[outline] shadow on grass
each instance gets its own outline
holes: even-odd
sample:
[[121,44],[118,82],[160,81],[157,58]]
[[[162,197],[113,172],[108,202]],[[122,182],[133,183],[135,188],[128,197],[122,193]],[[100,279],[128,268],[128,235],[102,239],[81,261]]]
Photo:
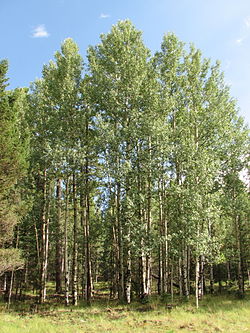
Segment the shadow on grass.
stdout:
[[177,296],[172,300],[170,295],[166,295],[162,297],[155,295],[147,299],[147,302],[142,302],[139,300],[134,300],[130,305],[122,304],[117,300],[110,299],[107,297],[95,297],[90,305],[81,298],[77,306],[70,305],[69,307],[64,306],[64,299],[63,295],[54,295],[50,294],[44,304],[38,304],[38,298],[35,296],[26,296],[24,300],[20,301],[17,300],[12,303],[8,311],[3,300],[0,300],[0,312],[10,312],[15,313],[21,316],[33,315],[46,316],[57,316],[64,315],[83,316],[83,312],[90,316],[99,316],[105,314],[112,315],[120,313],[135,312],[133,313],[159,311],[162,313],[168,313],[177,310],[181,310],[194,313],[200,312],[201,313],[213,313],[240,310],[244,308],[250,309],[250,290],[247,290],[244,299],[239,299],[235,293],[226,293],[211,295],[205,295],[203,299],[200,302],[200,306],[198,310],[196,308],[194,295],[188,301],[184,298]]

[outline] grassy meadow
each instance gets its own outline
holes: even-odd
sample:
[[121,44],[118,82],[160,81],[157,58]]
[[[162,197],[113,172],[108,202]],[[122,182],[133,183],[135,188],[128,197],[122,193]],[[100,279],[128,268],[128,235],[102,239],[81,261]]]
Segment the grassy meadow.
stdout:
[[103,298],[94,300],[91,306],[81,303],[76,307],[71,306],[66,308],[51,295],[46,304],[38,306],[35,310],[32,307],[34,300],[28,299],[23,303],[14,302],[8,311],[4,303],[0,303],[0,333],[53,333],[112,332],[116,333],[123,332],[162,332],[166,333],[183,332],[224,332],[231,333],[250,332],[250,298],[248,294],[244,299],[237,299],[235,295],[230,294],[209,296],[208,294],[200,303],[200,307],[197,311],[195,307],[195,302],[192,297],[188,303],[177,298],[172,303],[171,300],[161,300],[157,297],[153,297],[145,304],[138,302],[134,302],[130,305],[121,305],[114,301]]

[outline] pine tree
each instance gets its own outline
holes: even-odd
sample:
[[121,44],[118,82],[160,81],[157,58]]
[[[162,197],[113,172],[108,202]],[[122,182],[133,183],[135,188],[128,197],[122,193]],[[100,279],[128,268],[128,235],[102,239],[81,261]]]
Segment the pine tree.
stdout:
[[0,201],[0,238],[1,264],[0,273],[14,269],[22,265],[23,261],[18,250],[11,248],[13,236],[14,226],[19,222],[22,215],[22,202],[19,186],[27,168],[28,144],[28,135],[24,123],[24,119],[27,102],[27,91],[23,89],[18,89],[14,91],[6,91],[7,83],[6,75],[8,67],[7,61],[4,60],[0,62],[0,107],[1,111],[0,116]]

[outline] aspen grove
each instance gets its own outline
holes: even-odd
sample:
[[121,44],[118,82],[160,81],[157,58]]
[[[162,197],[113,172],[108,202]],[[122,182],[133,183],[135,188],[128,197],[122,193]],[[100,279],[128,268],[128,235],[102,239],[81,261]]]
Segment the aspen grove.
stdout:
[[105,282],[110,297],[129,304],[134,299],[148,300],[152,294],[179,296],[187,300],[194,294],[197,306],[205,293],[214,293],[236,283],[238,296],[243,298],[246,285],[250,283],[249,131],[238,113],[237,105],[226,84],[218,62],[214,63],[203,57],[200,50],[184,44],[172,32],[163,37],[160,50],[153,55],[143,42],[141,33],[127,20],[113,25],[109,33],[100,35],[100,44],[89,47],[85,64],[75,41],[69,38],[64,41],[52,60],[43,67],[41,79],[36,80],[29,88],[7,90],[7,61],[0,61],[0,285],[5,300],[10,304],[13,297],[24,299],[26,290],[32,289],[40,303],[46,302],[48,282],[53,282],[54,293],[60,296],[65,305],[77,305],[81,298],[89,304],[95,299],[98,282]]

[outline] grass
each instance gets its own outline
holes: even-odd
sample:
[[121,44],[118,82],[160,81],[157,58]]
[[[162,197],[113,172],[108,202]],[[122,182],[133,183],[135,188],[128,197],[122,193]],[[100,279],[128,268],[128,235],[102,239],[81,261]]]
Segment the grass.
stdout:
[[242,300],[237,299],[232,295],[221,295],[219,296],[205,296],[200,304],[200,308],[196,311],[194,299],[191,298],[190,302],[182,302],[177,299],[173,305],[167,307],[166,301],[160,301],[159,298],[152,297],[148,303],[144,304],[137,302],[133,302],[130,306],[124,305],[119,305],[116,301],[100,300],[96,300],[90,308],[83,303],[76,307],[70,307],[66,308],[52,300],[39,308],[37,313],[33,314],[29,312],[30,306],[30,300],[25,303],[15,303],[10,311],[6,310],[3,303],[0,304],[0,333],[59,333],[108,332],[121,333],[140,332],[147,333],[162,332],[166,333],[187,332],[222,332],[233,333],[250,332],[250,300],[249,296]]

